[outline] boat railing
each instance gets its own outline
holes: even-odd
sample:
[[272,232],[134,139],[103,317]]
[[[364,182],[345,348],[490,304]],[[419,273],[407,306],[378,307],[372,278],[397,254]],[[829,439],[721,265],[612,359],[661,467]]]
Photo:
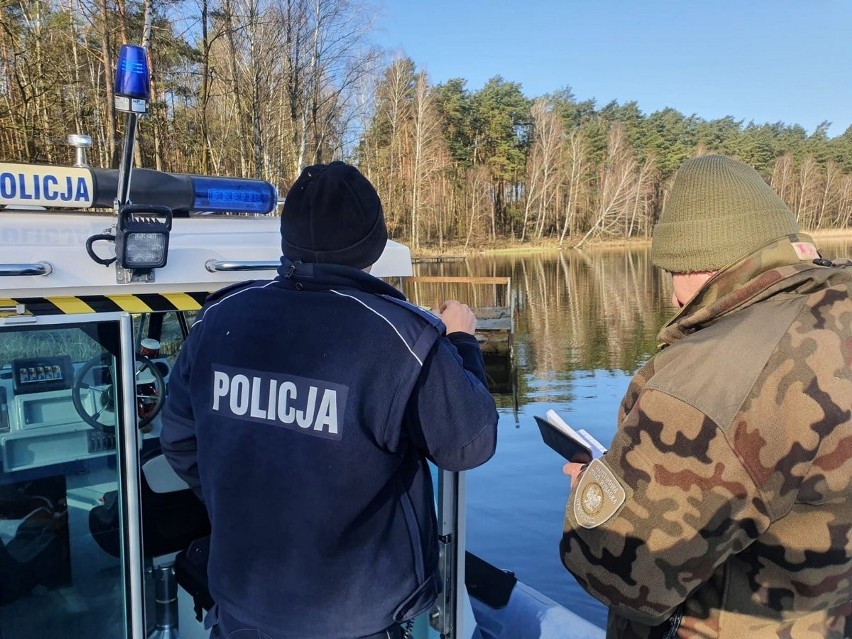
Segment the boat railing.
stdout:
[[208,260],[205,264],[205,269],[210,272],[226,272],[249,271],[276,270],[281,263],[278,261],[237,260]]
[[53,272],[53,268],[51,264],[47,262],[39,262],[35,263],[12,263],[4,264],[0,263],[0,276],[48,276]]

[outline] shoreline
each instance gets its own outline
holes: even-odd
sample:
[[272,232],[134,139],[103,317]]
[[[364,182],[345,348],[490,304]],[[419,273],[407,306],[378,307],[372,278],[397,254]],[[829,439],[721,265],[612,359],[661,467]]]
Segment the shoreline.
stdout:
[[[411,251],[412,259],[425,258],[439,258],[462,257],[469,255],[503,255],[521,253],[550,252],[577,249],[575,244],[567,242],[560,247],[558,240],[538,240],[521,244],[503,240],[492,246],[482,246],[446,245],[442,248],[434,247],[422,247]],[[580,250],[590,250],[632,247],[640,247],[651,246],[651,237],[641,238],[596,239],[585,244]],[[801,231],[806,235],[810,235],[818,245],[820,241],[847,241],[852,242],[852,228],[845,229],[826,229],[811,231]]]

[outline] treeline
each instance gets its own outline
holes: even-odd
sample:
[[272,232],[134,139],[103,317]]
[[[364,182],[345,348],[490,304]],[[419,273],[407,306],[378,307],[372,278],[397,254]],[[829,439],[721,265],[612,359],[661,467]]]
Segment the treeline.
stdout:
[[113,109],[112,85],[117,51],[123,42],[143,43],[148,49],[152,91],[151,113],[140,121],[136,164],[167,171],[257,177],[271,181],[283,194],[304,165],[343,158],[357,163],[381,193],[392,235],[417,247],[537,241],[548,238],[575,245],[600,237],[647,236],[659,214],[673,172],[686,157],[709,152],[727,153],[754,165],[796,213],[803,229],[845,228],[852,225],[852,127],[831,139],[825,122],[810,134],[800,125],[746,123],[731,116],[713,121],[667,109],[644,115],[635,103],[598,105],[594,100],[578,100],[567,87],[532,100],[524,95],[520,84],[495,76],[479,90],[470,90],[462,78],[436,85],[408,58],[393,59],[370,44],[372,8],[360,0],[0,0],[0,158],[6,161],[68,163],[73,155],[64,142],[67,133],[82,132],[94,138],[89,160],[97,166],[116,166],[125,122]]

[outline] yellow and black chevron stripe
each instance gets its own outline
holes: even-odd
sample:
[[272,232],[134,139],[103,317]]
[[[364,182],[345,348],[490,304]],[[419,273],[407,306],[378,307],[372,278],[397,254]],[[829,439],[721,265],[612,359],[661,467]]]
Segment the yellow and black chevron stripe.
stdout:
[[162,311],[184,311],[199,310],[210,292],[191,292],[187,293],[143,294],[132,295],[128,294],[107,295],[39,297],[31,298],[0,298],[0,309],[13,308],[18,304],[24,304],[26,313],[36,315],[81,314],[126,311],[132,313],[146,313]]

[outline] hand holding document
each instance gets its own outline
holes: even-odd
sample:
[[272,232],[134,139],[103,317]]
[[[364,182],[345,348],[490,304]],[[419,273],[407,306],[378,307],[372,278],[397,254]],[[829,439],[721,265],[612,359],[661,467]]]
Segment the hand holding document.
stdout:
[[584,429],[576,430],[571,427],[553,410],[549,410],[546,414],[546,418],[535,416],[543,441],[567,460],[578,463],[586,463],[601,456],[606,452],[606,448]]

